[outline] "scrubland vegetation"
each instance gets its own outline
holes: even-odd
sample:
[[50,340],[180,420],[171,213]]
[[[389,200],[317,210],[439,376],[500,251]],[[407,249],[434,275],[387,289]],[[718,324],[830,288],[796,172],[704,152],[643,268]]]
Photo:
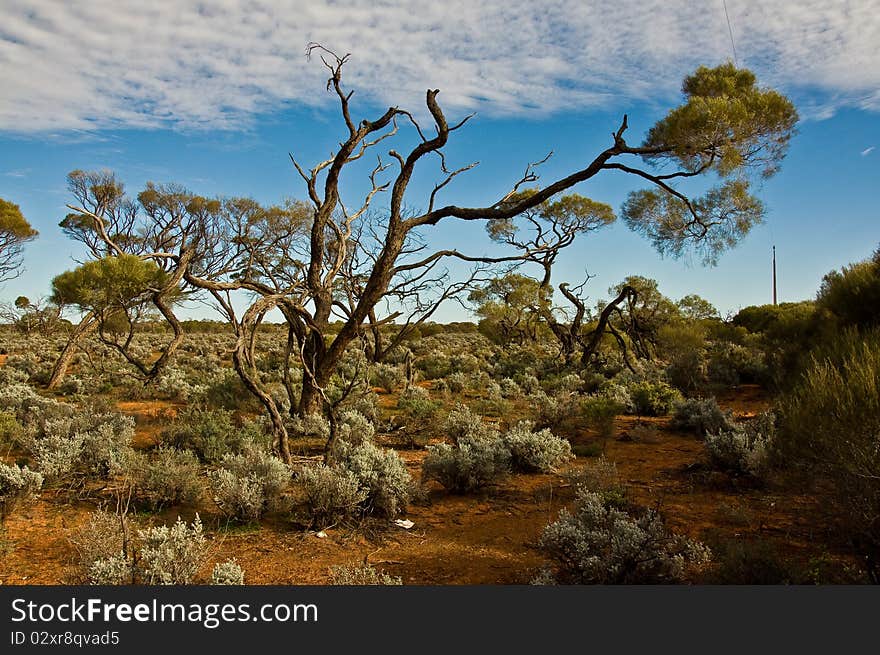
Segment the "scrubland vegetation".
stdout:
[[[74,171],[67,180],[74,200],[60,227],[87,251],[87,261],[54,279],[49,301],[20,298],[8,308],[0,340],[0,498],[2,583],[188,584],[297,583],[364,584],[451,583],[880,583],[880,254],[827,275],[814,301],[748,307],[727,318],[697,295],[668,299],[655,279],[632,275],[604,294],[584,284],[551,283],[555,258],[574,241],[615,221],[612,207],[566,191],[604,170],[636,175],[650,186],[629,196],[620,212],[627,225],[673,257],[690,252],[710,264],[761,220],[764,208],[749,190],[750,176],[769,177],[778,169],[798,116],[789,101],[731,64],[698,71],[684,81],[684,102],[649,130],[641,147],[625,143],[626,117],[606,151],[582,171],[537,189],[533,166],[505,197],[484,208],[440,207],[434,196],[465,169],[447,169],[421,215],[404,209],[404,195],[415,165],[428,153],[439,153],[452,132],[432,90],[426,99],[438,136],[420,139],[387,184],[371,173],[372,190],[360,211],[339,206],[338,174],[413,116],[393,108],[375,121],[353,122],[340,78],[345,59],[323,50],[348,134],[333,158],[309,171],[297,165],[310,199],[267,208],[245,198],[204,198],[173,185],[152,185],[131,199],[112,173]],[[442,220],[483,221],[490,239],[511,254],[496,258],[427,250],[424,232]],[[443,325],[430,320],[438,305],[453,298],[467,304],[477,321]],[[184,321],[175,312],[193,297],[213,301],[219,321]],[[710,176],[717,186],[693,200],[665,182],[671,177]],[[437,265],[453,258],[476,264],[468,278],[454,279]],[[615,163],[625,156],[675,167],[674,175]],[[370,213],[372,196],[391,190],[387,213]],[[19,226],[19,243],[35,235]]]

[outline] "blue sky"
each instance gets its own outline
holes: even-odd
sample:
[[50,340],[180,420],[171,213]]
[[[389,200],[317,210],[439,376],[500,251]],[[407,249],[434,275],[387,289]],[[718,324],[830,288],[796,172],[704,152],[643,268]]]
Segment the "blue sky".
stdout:
[[[624,112],[630,115],[629,142],[634,142],[678,100],[681,77],[699,64],[716,65],[732,55],[721,1],[693,11],[685,2],[592,3],[552,2],[540,8],[515,2],[451,3],[446,14],[408,9],[400,3],[312,3],[295,11],[281,3],[184,3],[175,15],[126,3],[12,2],[0,37],[0,196],[16,202],[41,234],[26,250],[25,274],[0,288],[0,300],[46,295],[51,277],[74,265],[76,250],[56,226],[66,211],[65,175],[74,168],[114,170],[134,194],[148,181],[181,183],[201,194],[248,195],[266,203],[304,194],[287,156],[290,150],[305,164],[322,160],[341,136],[339,116],[323,88],[321,64],[302,55],[305,43],[315,38],[353,57],[346,69],[358,116],[375,117],[390,103],[420,112],[425,87],[437,88],[450,120],[476,110],[477,117],[453,137],[446,151],[452,166],[479,160],[481,165],[451,185],[444,201],[480,205],[494,201],[521,175],[524,165],[555,151],[541,172],[543,182],[573,171],[606,147]],[[803,118],[781,173],[766,182],[759,194],[768,206],[767,220],[714,267],[662,258],[621,223],[574,243],[554,273],[554,281],[579,281],[586,270],[595,276],[586,293],[597,299],[629,273],[654,277],[669,297],[700,293],[724,312],[770,301],[770,246],[777,244],[781,301],[811,298],[826,271],[868,256],[880,242],[876,190],[880,172],[880,70],[880,21],[868,2],[763,3],[728,1],[739,61],[794,99]],[[618,208],[635,181],[609,171],[574,190]],[[454,225],[427,233],[432,244],[464,246],[478,255],[489,248],[479,225]],[[408,202],[421,207],[440,171],[432,168],[416,178]],[[344,180],[343,192],[357,199],[365,189],[363,175]],[[453,305],[438,318],[461,319],[461,310]],[[401,149],[413,136],[401,130]]]

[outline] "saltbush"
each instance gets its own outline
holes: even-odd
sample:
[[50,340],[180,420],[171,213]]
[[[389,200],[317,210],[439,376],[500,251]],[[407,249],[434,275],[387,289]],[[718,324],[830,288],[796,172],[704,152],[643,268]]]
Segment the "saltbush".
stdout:
[[758,478],[765,473],[770,463],[775,431],[775,415],[771,412],[766,412],[742,424],[736,424],[717,433],[706,433],[705,444],[711,463],[718,468],[739,474],[749,475]]
[[505,433],[502,437],[502,442],[511,454],[511,465],[514,470],[525,472],[547,472],[554,471],[560,465],[572,458],[571,444],[566,440],[556,436],[548,429],[533,431],[533,423],[526,421],[521,421]]
[[139,576],[146,584],[179,585],[189,584],[199,570],[207,553],[207,543],[203,533],[201,521],[197,513],[191,525],[186,523],[179,518],[173,526],[160,526],[138,531],[138,538],[141,545],[137,563]]
[[9,465],[0,462],[0,521],[4,520],[16,506],[31,499],[39,493],[43,482],[43,476],[38,472],[29,470],[27,466]]
[[373,586],[402,585],[402,579],[399,577],[391,576],[377,570],[373,567],[368,565],[353,565],[349,566],[335,566],[331,567],[331,571],[330,584],[338,586],[346,585],[359,586]]
[[226,516],[233,517],[242,521],[257,521],[266,510],[275,508],[279,505],[281,496],[291,477],[291,472],[284,462],[256,446],[251,446],[240,454],[229,454],[223,457],[218,469],[209,472],[209,479],[215,502]]
[[567,584],[643,584],[676,583],[685,581],[689,572],[708,563],[710,556],[708,548],[685,537],[668,532],[656,511],[648,510],[637,517],[605,501],[601,495],[584,489],[578,489],[575,511],[563,510],[556,521],[545,528],[540,540],[541,546],[554,565],[553,571],[545,573],[542,577],[543,582],[552,580]]
[[211,580],[211,585],[234,585],[236,586],[245,584],[245,573],[234,557],[224,562],[215,564],[212,571]]
[[322,464],[303,468],[297,478],[303,494],[303,508],[312,526],[326,527],[353,516],[359,510],[361,503],[367,498],[367,491],[361,487],[360,482],[353,472],[331,467]]
[[412,481],[404,462],[394,450],[384,449],[368,442],[353,446],[344,446],[339,449],[335,457],[334,466],[353,474],[358,481],[359,491],[365,495],[361,503],[366,512],[387,517],[394,517],[405,509],[410,499]]
[[723,411],[718,405],[714,397],[713,397],[705,399],[695,398],[680,401],[675,404],[671,422],[673,428],[684,431],[692,432],[703,438],[708,433],[714,434],[733,429],[731,411]]
[[461,437],[455,445],[439,444],[428,447],[428,453],[423,462],[423,479],[437,481],[446,489],[455,493],[469,493],[496,483],[509,472],[511,463],[511,454],[500,437]]

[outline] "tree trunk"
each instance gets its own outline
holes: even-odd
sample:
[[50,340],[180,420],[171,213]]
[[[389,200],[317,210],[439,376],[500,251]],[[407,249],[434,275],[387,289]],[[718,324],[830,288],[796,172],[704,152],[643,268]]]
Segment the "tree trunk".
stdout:
[[97,318],[93,312],[90,312],[84,316],[80,322],[71,333],[63,349],[55,363],[49,380],[47,384],[47,389],[51,390],[57,388],[64,379],[69,365],[77,351],[81,340],[85,335],[96,327],[98,323]]

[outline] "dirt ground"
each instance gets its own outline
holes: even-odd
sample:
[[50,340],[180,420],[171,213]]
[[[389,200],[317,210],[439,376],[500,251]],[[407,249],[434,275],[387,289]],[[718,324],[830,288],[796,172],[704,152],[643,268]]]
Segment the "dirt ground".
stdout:
[[[369,563],[409,584],[526,584],[545,563],[536,544],[542,530],[575,495],[569,475],[593,460],[587,457],[574,459],[563,471],[544,475],[514,475],[482,495],[454,496],[433,485],[405,514],[414,526],[407,531],[389,521],[367,520],[357,525],[326,528],[322,533],[306,532],[281,516],[269,517],[257,526],[227,526],[206,500],[195,507],[176,508],[160,515],[140,515],[138,519],[173,521],[178,514],[189,520],[198,509],[211,537],[211,564],[235,556],[245,571],[248,584],[326,584],[331,565]],[[671,529],[702,540],[762,538],[775,544],[785,556],[805,562],[815,556],[829,556],[827,544],[833,543],[832,518],[825,513],[814,495],[772,481],[759,489],[703,467],[703,444],[691,436],[670,430],[667,419],[618,418],[616,437],[605,444],[605,457],[614,462],[634,501],[659,508]],[[68,538],[97,506],[95,489],[85,499],[75,490],[49,489],[32,505],[19,509],[7,520],[6,533],[0,546],[0,584],[56,584],[76,581],[73,550]],[[137,446],[149,446],[177,407],[156,401],[119,403],[120,410],[137,418]],[[741,418],[764,410],[769,403],[759,387],[744,386],[718,397],[719,404]],[[399,450],[416,480],[425,450]],[[586,430],[572,439],[572,444],[587,445],[597,440]],[[830,556],[845,557],[840,549]]]

